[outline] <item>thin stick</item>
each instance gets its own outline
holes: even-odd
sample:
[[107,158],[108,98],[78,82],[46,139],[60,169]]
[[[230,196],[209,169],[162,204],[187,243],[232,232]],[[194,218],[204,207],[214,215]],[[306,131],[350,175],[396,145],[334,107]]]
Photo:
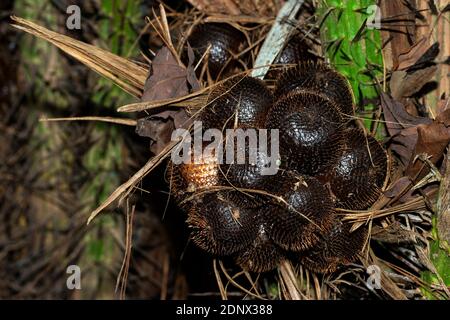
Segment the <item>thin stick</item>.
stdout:
[[119,296],[121,300],[125,299],[126,286],[128,277],[128,272],[130,263],[132,246],[132,224],[134,216],[135,210],[134,204],[131,209],[131,214],[129,208],[127,208],[126,223],[126,233],[125,252],[120,271],[117,278],[115,290],[117,292],[120,284],[120,291]]
[[220,274],[217,267],[217,261],[215,258],[213,261],[213,268],[216,279],[216,281],[218,285],[222,300],[227,300],[227,296],[226,291],[223,285],[222,278],[221,280]]
[[270,67],[270,65],[274,60],[284,45],[286,40],[290,33],[296,27],[292,24],[287,22],[286,20],[293,20],[303,4],[304,0],[288,0],[283,6],[278,13],[275,23],[269,32],[262,46],[254,65],[255,70],[252,72],[252,76],[263,79]]
[[255,298],[263,300],[267,300],[266,299],[248,290],[236,282],[233,277],[230,276],[227,272],[222,262],[222,261],[219,260],[219,264],[221,268],[223,273],[230,283],[247,294]]
[[51,122],[72,121],[96,121],[112,123],[125,125],[130,126],[136,126],[137,122],[136,120],[130,119],[119,118],[107,117],[88,116],[84,117],[76,117],[54,118],[42,118],[38,120],[41,122]]

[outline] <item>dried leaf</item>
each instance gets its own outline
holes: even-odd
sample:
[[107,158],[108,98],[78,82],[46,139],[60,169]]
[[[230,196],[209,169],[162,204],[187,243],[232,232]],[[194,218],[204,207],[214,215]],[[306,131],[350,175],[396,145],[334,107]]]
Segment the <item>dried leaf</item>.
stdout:
[[419,125],[417,129],[418,137],[416,145],[406,172],[411,177],[415,177],[424,165],[421,161],[416,161],[417,155],[426,154],[431,162],[435,164],[441,159],[444,152],[450,142],[450,109],[438,115],[435,121],[427,125]]
[[51,43],[104,77],[110,80],[127,92],[137,97],[141,97],[146,75],[148,71],[146,67],[97,47],[71,38],[59,33],[51,31],[28,20],[13,16],[11,18],[14,22],[13,26],[18,29],[22,30]]
[[167,110],[145,118],[142,118],[137,121],[136,132],[140,136],[151,138],[150,149],[153,154],[158,154],[170,143],[172,131],[177,128],[186,127],[190,124],[188,116],[184,109],[179,109],[177,110]]
[[384,192],[384,195],[389,198],[395,198],[403,195],[407,190],[411,188],[412,184],[411,180],[408,176],[404,176],[397,180],[389,189]]
[[[399,102],[394,100],[384,93],[381,96],[382,105],[388,131],[391,136],[392,146],[392,150],[398,154],[402,163],[408,166],[406,172],[409,177],[417,179],[423,176],[416,176],[423,166],[422,161],[416,161],[417,156],[421,154],[426,154],[430,157],[430,161],[435,165],[442,157],[442,155],[450,140],[450,129],[448,124],[450,115],[450,108],[439,114],[435,120],[423,117],[415,117],[407,113],[403,105]],[[423,171],[422,175],[427,173]]]
[[177,60],[174,57],[171,52],[167,47],[163,47],[158,52],[152,62],[150,75],[146,81],[144,88],[144,92],[142,97],[142,101],[148,101],[159,100],[181,96],[188,94],[188,89],[186,75],[186,69],[178,64]]
[[426,52],[415,62],[415,64],[407,69],[408,73],[414,72],[416,70],[428,67],[429,66],[434,65],[434,61],[439,54],[440,50],[440,48],[439,43],[436,42],[428,48]]
[[392,74],[390,84],[391,92],[394,99],[400,99],[411,96],[418,92],[426,83],[432,79],[436,72],[437,68],[434,61],[439,53],[439,43],[429,44],[429,37],[422,37],[415,45],[411,47],[409,51],[399,56],[399,63]]
[[410,97],[422,89],[423,86],[431,80],[434,76],[437,70],[437,66],[433,65],[428,67],[423,68],[411,73],[406,71],[394,71],[391,77],[390,85],[392,96],[395,99],[399,100],[403,98]]
[[429,42],[429,37],[423,37],[418,41],[406,52],[399,55],[398,60],[398,66],[396,66],[395,70],[406,70],[416,64],[422,56],[424,56],[427,51],[432,47]]
[[400,161],[406,166],[409,162],[412,153],[417,140],[417,132],[416,125],[421,123],[419,119],[407,113],[403,105],[399,102],[393,99],[385,93],[381,93],[381,103],[388,133],[391,137],[391,150],[395,152],[399,157]]
[[383,32],[382,30],[383,40],[386,44],[383,50],[390,59],[384,60],[389,64],[391,60],[394,67],[393,70],[397,70],[400,63],[399,56],[410,50],[411,46],[411,41],[414,37],[416,32],[415,15],[405,4],[404,1],[380,1],[379,3],[383,19]]
[[389,95],[385,93],[381,93],[381,102],[388,132],[392,137],[398,134],[404,129],[414,127],[420,124],[428,124],[432,122],[430,118],[417,117],[410,115],[405,109],[403,104],[393,99]]
[[[194,59],[192,54],[189,58],[189,64],[187,68],[179,65],[177,60],[172,53],[167,47],[163,47],[158,52],[153,60],[150,75],[145,84],[142,98],[142,102],[169,99],[188,95],[189,91],[188,84],[194,90],[198,90],[200,86],[194,72],[192,65]],[[171,135],[173,130],[181,127],[186,128],[190,125],[189,117],[185,109],[175,109],[173,110],[166,110],[138,120],[136,131],[138,135],[151,138],[150,149],[154,154],[158,154],[171,142]]]
[[443,96],[443,99],[439,100],[437,104],[437,109],[438,113],[442,113],[450,108],[450,97],[446,99]]
[[417,142],[417,127],[411,127],[401,131],[401,132],[392,138],[391,150],[397,154],[402,164],[406,167],[408,164],[412,154],[413,154],[414,148]]

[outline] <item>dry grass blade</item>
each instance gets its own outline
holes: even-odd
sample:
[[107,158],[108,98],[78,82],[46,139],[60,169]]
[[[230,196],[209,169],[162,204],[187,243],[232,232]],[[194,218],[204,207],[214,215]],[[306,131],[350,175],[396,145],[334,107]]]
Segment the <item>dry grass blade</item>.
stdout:
[[322,300],[322,295],[321,284],[320,286],[319,280],[316,274],[313,274],[313,278],[314,286],[316,294],[317,300]]
[[290,262],[286,260],[280,264],[279,269],[281,277],[280,277],[286,289],[289,294],[289,298],[292,300],[301,300],[302,298],[302,294],[298,288],[297,282],[297,278],[296,278]]
[[378,210],[372,210],[362,211],[352,210],[337,208],[336,210],[344,214],[342,220],[362,224],[366,223],[375,218],[380,218],[384,217],[398,213],[402,213],[406,211],[415,211],[427,208],[426,207],[426,201],[420,197],[416,198],[402,204],[387,208]]
[[49,42],[84,64],[104,77],[111,80],[117,85],[127,92],[137,97],[141,96],[145,81],[148,73],[148,69],[134,62],[94,46],[71,38],[53,31],[47,29],[23,18],[12,16],[11,18],[14,22],[13,26],[17,28]]
[[221,268],[221,270],[229,282],[237,288],[249,295],[255,298],[263,300],[267,300],[261,296],[250,291],[245,288],[233,279],[245,272],[241,272],[236,275],[237,276],[232,277],[230,276],[226,270],[226,269],[223,264],[222,261],[219,260],[219,264]]
[[52,122],[73,121],[96,121],[112,123],[130,126],[136,126],[137,122],[136,120],[130,119],[119,118],[109,117],[85,116],[87,117],[78,117],[56,118],[42,118],[38,120],[41,122]]
[[214,272],[219,289],[221,296],[222,300],[227,300],[227,296],[226,291],[223,284],[219,271],[217,267],[217,261],[215,258],[213,261],[213,266]]
[[135,210],[135,205],[131,209],[131,212],[127,209],[126,222],[126,235],[125,252],[121,268],[118,275],[116,283],[115,291],[117,291],[120,285],[120,291],[119,296],[121,300],[125,299],[126,286],[127,282],[131,256],[132,244],[132,224],[134,216]]
[[172,42],[169,26],[164,6],[160,3],[159,8],[161,17],[159,19],[153,8],[152,11],[156,25],[148,18],[147,21],[153,28],[164,43],[171,52],[173,56],[177,61],[178,65],[184,66]]
[[206,96],[202,94],[208,90],[203,89],[191,94],[184,96],[176,98],[167,99],[129,104],[118,108],[117,112],[139,112],[147,110],[156,109],[161,107],[171,105],[169,106],[181,107],[198,108],[202,106],[206,103]]
[[87,224],[88,224],[103,210],[120,197],[124,194],[127,194],[132,188],[136,184],[144,177],[153,169],[157,166],[169,155],[171,151],[179,142],[179,140],[175,140],[177,141],[173,141],[164,148],[161,153],[151,159],[137,172],[127,181],[117,188],[97,209],[93,211],[88,219]]
[[258,284],[258,280],[260,276],[260,274],[259,273],[254,281],[248,271],[243,271],[245,276],[249,282],[251,284],[252,288],[259,297],[261,295],[258,290],[257,286]]

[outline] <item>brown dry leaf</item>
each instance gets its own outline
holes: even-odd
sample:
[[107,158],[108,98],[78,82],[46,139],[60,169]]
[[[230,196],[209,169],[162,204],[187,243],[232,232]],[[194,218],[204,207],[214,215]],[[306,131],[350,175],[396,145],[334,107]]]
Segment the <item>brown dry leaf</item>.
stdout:
[[[166,47],[162,47],[158,52],[152,62],[150,74],[145,84],[142,98],[142,102],[169,99],[184,96],[189,93],[189,86],[194,90],[198,90],[200,86],[193,70],[193,54],[189,54],[189,64],[187,68],[180,66],[170,50]],[[150,149],[154,154],[158,154],[169,144],[173,130],[180,128],[185,128],[190,124],[189,117],[185,109],[173,109],[160,112],[138,120],[136,131],[138,135],[150,138]]]
[[395,181],[395,182],[389,189],[384,192],[384,196],[385,196],[392,199],[400,197],[408,197],[408,192],[411,188],[413,184],[409,176],[404,176]]
[[426,154],[431,162],[435,164],[441,159],[445,150],[450,142],[450,108],[437,116],[436,120],[427,125],[419,125],[417,129],[418,134],[418,138],[406,172],[411,177],[415,177],[421,170],[423,163],[415,158],[422,154]]
[[388,67],[396,71],[396,68],[399,64],[399,56],[404,53],[409,51],[416,32],[415,17],[414,12],[406,5],[405,1],[380,1],[381,14],[383,18],[382,31],[383,42],[385,43],[383,51],[386,58],[385,61]]
[[369,252],[369,257],[368,261],[363,261],[364,267],[366,268],[370,265],[376,265],[380,267],[382,271],[381,274],[381,287],[383,291],[389,295],[392,299],[397,300],[408,300],[403,292],[398,286],[384,271],[389,269],[383,261],[377,257],[371,249]]
[[142,101],[150,101],[178,97],[188,94],[188,88],[186,76],[186,68],[180,66],[175,58],[167,47],[163,47],[158,52],[152,62],[150,74],[145,83],[144,90],[142,97]]
[[158,154],[170,143],[173,130],[180,128],[185,128],[189,126],[191,122],[187,114],[184,109],[179,109],[177,110],[166,110],[151,116],[139,119],[136,126],[136,133],[141,136],[150,138],[150,149],[153,154]]
[[408,165],[406,172],[408,176],[414,179],[418,179],[426,173],[422,172],[420,176],[417,176],[423,167],[423,163],[416,158],[420,155],[425,154],[429,157],[431,162],[435,164],[441,159],[444,152],[450,141],[450,108],[439,114],[435,120],[423,117],[416,117],[409,114],[401,103],[393,99],[383,92],[381,95],[381,102],[386,122],[387,129],[391,137],[392,144],[391,149],[399,155],[399,159],[404,165]]
[[392,138],[391,150],[396,153],[399,157],[399,159],[404,166],[408,165],[410,159],[414,149],[414,147],[417,141],[417,127],[411,127],[401,131],[399,134]]
[[429,81],[433,78],[437,70],[437,66],[433,63],[439,53],[439,43],[430,44],[429,36],[423,37],[418,41],[406,52],[399,55],[398,60],[398,65],[394,67],[390,82],[391,93],[395,100],[411,96],[416,93]]
[[406,52],[399,55],[398,60],[398,66],[395,67],[394,70],[405,70],[411,67],[416,64],[419,59],[424,56],[427,52],[432,47],[429,42],[429,37],[423,37],[418,41]]
[[404,129],[416,126],[422,124],[428,124],[432,122],[430,118],[417,117],[410,115],[405,109],[403,104],[397,101],[385,93],[381,93],[381,102],[388,132],[392,136],[394,136]]
[[189,43],[187,43],[188,63],[188,65],[186,69],[186,77],[187,81],[190,86],[192,91],[195,91],[200,90],[200,84],[195,73],[195,69],[194,65],[195,55],[193,50]]
[[386,123],[386,126],[392,142],[391,149],[398,154],[402,163],[406,166],[409,162],[417,141],[417,126],[421,124],[428,124],[432,123],[432,120],[428,118],[418,117],[413,116],[408,113],[402,103],[401,103],[393,99],[388,95],[382,92],[381,97],[381,103]]
[[437,69],[437,65],[432,65],[411,73],[406,71],[393,71],[390,82],[391,93],[393,98],[398,100],[403,98],[410,97],[422,89],[423,86],[427,83],[435,76]]
[[288,294],[289,292],[289,297],[285,297],[291,300],[301,300],[302,298],[302,294],[298,287],[298,278],[296,277],[291,264],[289,261],[285,260],[280,264],[279,269],[281,278],[286,287]]
[[408,72],[412,72],[415,70],[422,69],[428,66],[434,65],[435,64],[435,60],[439,54],[440,52],[440,45],[438,42],[434,42],[428,49],[415,63],[415,64],[408,68],[407,70]]

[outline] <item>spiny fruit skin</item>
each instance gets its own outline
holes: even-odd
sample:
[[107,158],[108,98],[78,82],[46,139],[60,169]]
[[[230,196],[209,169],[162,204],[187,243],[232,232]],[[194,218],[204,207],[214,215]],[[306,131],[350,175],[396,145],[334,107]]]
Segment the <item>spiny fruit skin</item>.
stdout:
[[314,94],[323,96],[332,101],[347,118],[354,115],[353,96],[350,86],[346,78],[323,63],[319,62],[313,62],[309,61],[300,63],[297,67],[286,70],[279,78],[277,82],[274,95],[277,99],[288,94],[289,92],[302,91],[313,92]]
[[299,63],[303,61],[317,61],[318,59],[316,55],[311,52],[312,51],[304,39],[303,35],[299,34],[290,39],[282,51],[277,57],[274,62],[274,64],[295,64]]
[[192,230],[191,238],[195,244],[207,251],[219,255],[230,255],[249,246],[257,236],[258,228],[254,221],[258,212],[252,208],[246,208],[242,206],[238,206],[223,193],[213,193],[207,194],[197,201],[189,213],[187,222]]
[[261,80],[248,76],[238,77],[234,77],[217,86],[210,94],[206,106],[201,113],[200,117],[202,121],[203,128],[207,129],[212,128],[222,129],[241,128],[247,128],[262,127],[267,113],[273,102],[273,95]]
[[213,79],[215,79],[222,74],[222,75],[226,75],[230,69],[232,69],[235,61],[233,55],[238,53],[245,40],[244,36],[240,31],[228,24],[224,23],[204,23],[195,27],[188,39],[188,41],[198,60],[202,57],[210,46],[208,57],[208,68]]
[[[267,152],[264,152],[257,147],[252,149],[246,142],[245,147],[243,147],[235,141],[229,148],[230,150],[234,150],[235,157],[234,162],[230,164],[226,163],[220,165],[221,177],[225,184],[230,184],[236,187],[243,188],[249,188],[258,189],[259,186],[264,185],[264,181],[269,177],[264,174],[264,170],[269,166],[270,162]],[[269,145],[266,150],[270,150],[270,141],[268,141]]]
[[268,225],[267,231],[271,239],[277,244],[284,249],[294,251],[299,251],[307,249],[317,243],[321,234],[329,231],[334,220],[334,204],[329,191],[326,187],[315,178],[307,176],[301,176],[292,172],[283,172],[266,181],[267,185],[265,188],[271,195],[279,197],[282,201],[273,197],[263,209],[262,213]]
[[323,97],[309,92],[296,92],[285,97],[277,101],[271,109],[266,120],[266,127],[270,129],[279,129],[279,135],[281,159],[281,166],[288,169],[295,170],[302,174],[314,175],[334,162],[339,154],[342,147],[343,141],[344,122],[335,104]]
[[[266,79],[275,79],[279,77],[285,70],[306,61],[317,62],[318,58],[312,51],[310,47],[307,43],[302,34],[297,34],[290,39],[287,43],[283,49],[273,62],[275,66],[269,70],[268,74],[266,75]],[[284,67],[279,65],[286,65]]]
[[328,233],[324,234],[318,245],[297,255],[299,262],[304,266],[310,270],[321,273],[328,273],[333,272],[340,266],[353,262],[362,251],[366,242],[368,233],[368,226],[363,226],[352,232],[350,232],[352,224],[350,223],[344,223],[337,217],[332,228]]
[[378,199],[385,181],[387,173],[387,155],[380,143],[371,136],[366,136],[361,129],[351,128],[353,129],[347,129],[344,135],[345,139],[344,149],[335,165],[333,166],[326,179],[330,185],[332,191],[337,199],[337,207],[356,210],[366,209]]
[[235,257],[236,263],[241,266],[244,270],[256,272],[266,272],[272,270],[277,267],[282,260],[285,259],[284,251],[278,246],[268,237],[266,229],[267,227],[263,224],[259,224],[259,230],[257,236],[251,245],[236,254]]

